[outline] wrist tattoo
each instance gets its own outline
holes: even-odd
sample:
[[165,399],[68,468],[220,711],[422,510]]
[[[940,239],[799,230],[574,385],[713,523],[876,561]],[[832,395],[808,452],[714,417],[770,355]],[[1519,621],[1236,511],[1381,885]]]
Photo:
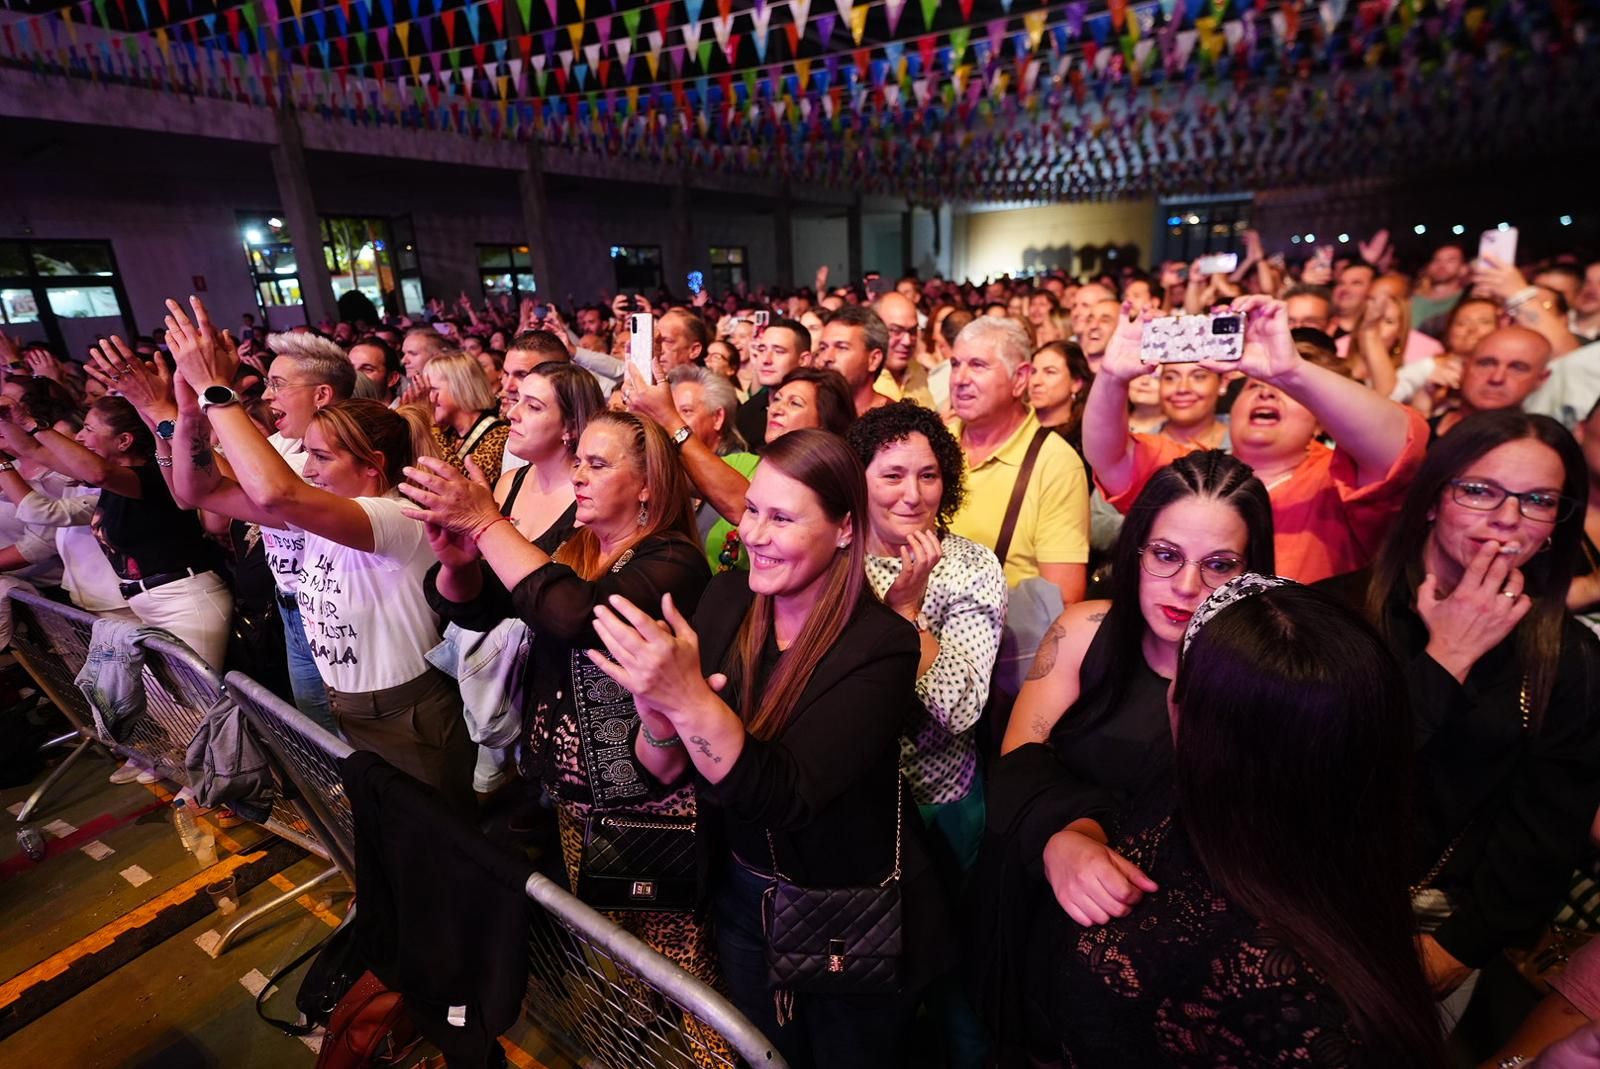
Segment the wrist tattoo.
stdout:
[[213,454],[209,448],[192,454],[192,459],[193,465],[197,468],[205,469],[210,467],[213,462]]
[[714,763],[722,763],[722,757],[714,753],[711,748],[709,741],[705,737],[698,735],[690,737],[689,741],[697,748],[702,755],[708,758]]

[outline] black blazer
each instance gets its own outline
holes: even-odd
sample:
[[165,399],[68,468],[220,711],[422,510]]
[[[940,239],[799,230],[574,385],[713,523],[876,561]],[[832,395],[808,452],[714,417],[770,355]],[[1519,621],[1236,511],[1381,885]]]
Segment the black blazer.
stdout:
[[[909,982],[935,974],[946,962],[950,944],[948,918],[917,808],[899,774],[899,738],[915,707],[914,687],[920,647],[915,629],[866,590],[837,642],[818,664],[801,697],[797,713],[780,737],[763,741],[747,735],[741,753],[720,783],[712,785],[697,777],[698,797],[721,808],[731,850],[754,867],[765,871],[772,866],[766,832],[772,831],[779,866],[786,876],[807,886],[836,887],[879,883],[892,868],[895,834],[895,791],[902,792],[902,867]],[[706,590],[695,618],[704,673],[721,672],[753,598],[745,572],[716,575]],[[776,660],[776,646],[771,641],[760,671],[767,678]]]

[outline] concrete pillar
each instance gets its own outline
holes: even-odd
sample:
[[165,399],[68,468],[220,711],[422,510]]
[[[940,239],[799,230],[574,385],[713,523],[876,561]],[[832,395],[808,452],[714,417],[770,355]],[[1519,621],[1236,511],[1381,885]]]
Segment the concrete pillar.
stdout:
[[914,242],[915,206],[909,203],[901,214],[900,248],[901,256],[900,274],[910,273],[914,267]]
[[792,206],[792,199],[789,183],[784,180],[774,204],[773,212],[776,271],[775,283],[781,288],[788,289],[794,285]]
[[270,153],[283,216],[292,237],[305,316],[308,323],[314,325],[324,320],[338,322],[337,306],[323,245],[320,223],[305,162],[301,132],[295,112],[286,107],[279,107],[276,116],[278,139]]
[[548,225],[545,178],[543,168],[543,141],[536,135],[528,141],[525,166],[518,173],[518,188],[527,243],[530,251],[530,268],[534,278],[536,291],[541,301],[559,303],[561,294],[552,270],[552,260],[549,254],[551,240]]
[[850,284],[860,280],[863,273],[862,199],[859,193],[853,198],[847,211],[847,268],[849,279],[841,280],[840,284]]
[[695,246],[689,171],[686,165],[679,173],[677,180],[671,188],[669,214],[669,243],[664,257],[665,287],[670,294],[687,299],[687,276],[690,271],[698,269],[704,272],[705,268],[698,265],[704,253]]

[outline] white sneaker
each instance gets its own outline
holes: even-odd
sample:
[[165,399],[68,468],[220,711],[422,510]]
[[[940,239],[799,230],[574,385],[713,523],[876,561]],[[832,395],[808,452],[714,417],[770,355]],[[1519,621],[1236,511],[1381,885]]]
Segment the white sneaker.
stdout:
[[152,784],[158,782],[161,777],[156,773],[148,769],[141,769],[136,777],[136,782],[140,784]]
[[125,784],[134,782],[143,773],[143,769],[130,759],[117,768],[109,777],[109,782],[116,784]]

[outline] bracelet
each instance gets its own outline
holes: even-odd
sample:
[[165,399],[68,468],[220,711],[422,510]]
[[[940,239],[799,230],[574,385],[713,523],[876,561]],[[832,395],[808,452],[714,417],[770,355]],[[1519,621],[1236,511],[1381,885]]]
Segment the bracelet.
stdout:
[[1509,297],[1506,302],[1506,309],[1508,313],[1513,311],[1517,308],[1538,296],[1540,292],[1536,286],[1528,285]]
[[470,537],[475,544],[488,531],[501,522],[510,522],[507,516],[499,515],[495,518],[472,533]]
[[15,464],[10,461],[0,462],[0,473],[11,472],[15,470]]
[[173,465],[173,459],[169,456],[163,457],[157,455],[154,459],[156,466],[163,468],[171,468]]
[[659,739],[652,735],[641,718],[640,725],[640,733],[648,744],[657,748],[665,749],[684,745],[681,737],[676,734],[667,739]]

